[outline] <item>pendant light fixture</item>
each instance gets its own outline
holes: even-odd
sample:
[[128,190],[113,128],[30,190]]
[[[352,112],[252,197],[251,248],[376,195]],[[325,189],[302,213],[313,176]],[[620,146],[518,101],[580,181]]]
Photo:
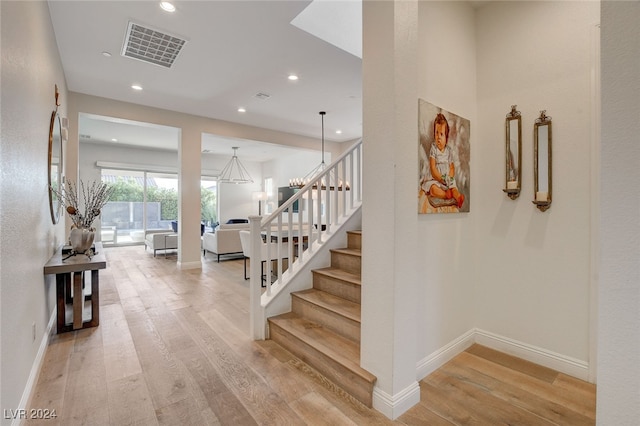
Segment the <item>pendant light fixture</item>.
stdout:
[[[325,152],[324,127],[324,117],[327,113],[324,111],[320,111],[319,113],[321,117],[321,163],[308,173],[302,178],[298,178],[290,179],[289,184],[289,188],[301,188],[309,182],[315,177],[323,172],[326,167],[325,158],[324,160]],[[335,179],[332,171],[329,174],[329,186],[332,190],[336,188],[339,190],[343,190],[343,185],[342,180],[335,186]],[[327,185],[324,177],[321,183],[322,189],[326,189]],[[346,182],[344,189],[349,190],[350,186]],[[316,184],[313,188],[317,188]]]
[[289,186],[292,188],[301,188],[307,183],[314,177],[324,171],[326,165],[324,159],[324,116],[326,115],[326,111],[320,111],[321,121],[322,136],[321,141],[322,141],[321,148],[321,163],[313,169],[302,178],[298,178],[290,179]]
[[218,182],[223,183],[233,183],[238,184],[253,183],[253,180],[246,169],[238,159],[237,154],[238,147],[232,147],[234,153],[232,157],[222,171],[218,178]]

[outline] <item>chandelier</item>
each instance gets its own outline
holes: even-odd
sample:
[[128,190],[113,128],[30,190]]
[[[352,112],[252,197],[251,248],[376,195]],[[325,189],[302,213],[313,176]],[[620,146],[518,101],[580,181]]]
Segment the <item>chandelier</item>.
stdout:
[[253,183],[253,180],[246,169],[238,159],[237,154],[238,147],[232,147],[234,153],[231,159],[226,165],[222,171],[218,178],[218,182],[225,183],[233,183],[238,184]]
[[[326,168],[326,164],[324,158],[325,151],[324,128],[324,117],[327,113],[324,111],[320,111],[319,113],[321,117],[321,163],[313,169],[302,178],[294,178],[289,180],[289,188],[299,189],[301,188],[311,181],[317,176],[324,172]],[[331,170],[328,175],[328,183],[326,177],[323,177],[320,182],[321,189],[325,190],[328,186],[330,190],[338,189],[339,190],[349,190],[350,188],[349,183],[340,181],[336,183],[333,170]],[[317,189],[318,185],[318,182],[314,182],[313,189]]]

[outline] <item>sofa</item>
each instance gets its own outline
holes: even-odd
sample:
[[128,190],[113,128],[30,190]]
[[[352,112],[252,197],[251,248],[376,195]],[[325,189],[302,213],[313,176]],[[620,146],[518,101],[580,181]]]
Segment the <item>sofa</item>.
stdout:
[[[171,226],[175,234],[176,233],[178,232],[178,221],[176,220],[172,221],[171,222]],[[205,229],[205,225],[206,224],[202,223],[200,225],[200,231],[201,237],[204,233]]]
[[178,246],[178,235],[172,232],[168,232],[167,230],[148,230],[145,234],[145,250],[148,248],[152,250],[155,258],[157,250],[164,250],[166,254],[166,250],[177,250]]
[[240,240],[239,231],[242,230],[249,230],[249,223],[228,223],[219,225],[213,233],[205,232],[202,237],[203,257],[208,252],[214,253],[217,257],[217,261],[219,262],[222,255],[242,255],[243,252]]

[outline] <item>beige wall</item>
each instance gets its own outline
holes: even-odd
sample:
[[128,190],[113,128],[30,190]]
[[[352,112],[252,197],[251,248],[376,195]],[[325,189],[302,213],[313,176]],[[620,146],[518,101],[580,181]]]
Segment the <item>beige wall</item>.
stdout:
[[[5,409],[23,408],[34,377],[29,375],[45,348],[41,344],[55,306],[55,279],[43,276],[43,266],[62,242],[65,234],[63,224],[53,226],[49,211],[47,170],[48,136],[50,116],[55,108],[54,85],[58,85],[61,95],[59,112],[65,117],[68,104],[65,79],[61,65],[46,2],[13,2],[1,1],[0,5],[1,53],[0,91],[1,95],[0,164],[2,177],[0,181],[0,320],[1,327],[0,348],[0,408]],[[33,324],[36,330],[35,340],[32,336]],[[9,424],[11,420],[3,419],[1,424]]]

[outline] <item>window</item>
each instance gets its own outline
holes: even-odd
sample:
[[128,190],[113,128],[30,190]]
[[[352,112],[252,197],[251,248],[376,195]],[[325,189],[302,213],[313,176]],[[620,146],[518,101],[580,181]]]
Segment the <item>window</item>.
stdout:
[[104,206],[101,212],[101,237],[103,244],[108,245],[140,243],[144,241],[144,206],[145,176],[144,172],[102,169],[102,181],[116,187],[108,203]]
[[101,211],[101,238],[104,245],[144,244],[144,232],[149,229],[155,229],[172,230],[171,222],[177,220],[178,208],[178,185],[177,174],[163,174],[141,171],[102,169],[102,181],[116,186],[110,200]]
[[201,218],[202,222],[205,226],[205,232],[211,232],[218,225],[217,198],[217,182],[215,179],[203,176],[201,179]]
[[[101,241],[106,245],[143,244],[145,230],[173,230],[172,222],[177,221],[179,205],[178,176],[174,173],[161,173],[145,171],[102,169],[102,181],[110,184],[116,187],[110,200],[102,210],[101,219]],[[212,231],[217,224],[217,183],[213,178],[201,177],[201,219],[206,231]]]
[[264,179],[264,191],[267,195],[267,199],[264,205],[264,213],[269,214],[273,212],[275,203],[273,185],[273,179],[270,177]]
[[172,222],[178,220],[178,204],[179,200],[178,189],[178,179],[176,174],[146,172],[147,180],[145,203],[146,211],[146,225],[145,229],[164,229],[173,230]]

